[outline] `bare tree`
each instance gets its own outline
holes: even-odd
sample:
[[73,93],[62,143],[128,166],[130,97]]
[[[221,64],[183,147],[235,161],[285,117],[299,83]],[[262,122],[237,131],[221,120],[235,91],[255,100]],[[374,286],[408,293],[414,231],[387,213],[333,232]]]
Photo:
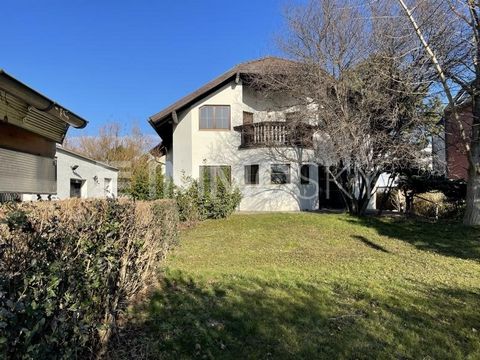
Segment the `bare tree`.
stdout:
[[154,143],[153,138],[142,133],[138,127],[132,127],[130,131],[124,132],[121,125],[115,122],[111,122],[101,127],[97,135],[92,136],[70,137],[65,140],[64,147],[82,154],[93,159],[114,165],[120,162],[130,162],[135,161],[147,153],[153,147]]
[[154,144],[154,138],[144,134],[138,127],[132,127],[129,132],[123,132],[120,124],[113,122],[105,125],[99,129],[98,135],[67,138],[64,143],[64,147],[96,160],[100,161],[119,168],[119,192],[123,194],[127,194],[132,196],[142,198],[149,195],[153,190],[158,193],[158,179],[161,177],[153,158],[148,155]]
[[[480,65],[479,61],[480,49],[480,3],[476,0],[418,0],[412,1],[396,0],[403,10],[411,28],[417,37],[419,43],[428,57],[430,66],[436,70],[438,80],[442,87],[449,104],[449,109],[455,121],[469,164],[467,188],[466,210],[464,221],[465,225],[480,225],[480,219],[480,118]],[[472,124],[466,124],[462,122],[457,111],[457,106],[454,95],[457,90],[468,95],[471,100]],[[451,25],[448,34],[445,30],[445,23]],[[440,36],[444,37],[442,42],[436,41]]]
[[[366,210],[381,172],[396,172],[406,167],[421,166],[423,159],[421,149],[425,147],[427,140],[423,130],[425,123],[425,99],[430,83],[412,64],[416,62],[415,55],[404,51],[409,48],[406,40],[401,37],[391,20],[377,14],[376,8],[365,5],[363,1],[331,0],[311,0],[308,5],[289,9],[286,17],[288,30],[281,40],[281,48],[292,61],[284,65],[281,70],[277,64],[274,68],[266,68],[256,80],[257,87],[271,97],[287,92],[295,101],[293,108],[300,120],[296,124],[309,122],[311,131],[304,131],[305,127],[294,127],[289,130],[296,134],[289,139],[295,139],[287,148],[307,146],[311,142],[313,157],[317,163],[324,166],[341,192],[350,212],[356,214],[363,214]],[[287,155],[293,152],[278,146],[273,142],[270,146],[275,153]]]

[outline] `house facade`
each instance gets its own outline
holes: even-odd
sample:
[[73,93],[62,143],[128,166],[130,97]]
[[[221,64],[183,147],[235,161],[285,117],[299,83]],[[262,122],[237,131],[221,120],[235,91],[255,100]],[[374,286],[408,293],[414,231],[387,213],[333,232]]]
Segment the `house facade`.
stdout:
[[280,94],[276,97],[266,97],[250,79],[264,67],[279,65],[286,60],[275,58],[267,58],[239,65],[150,118],[150,123],[161,137],[166,176],[171,178],[175,184],[182,185],[188,177],[197,179],[206,176],[221,176],[240,188],[243,196],[239,211],[284,211],[315,210],[321,207],[331,207],[342,206],[341,194],[323,168],[316,163],[312,143],[304,143],[294,147],[288,145],[292,143],[288,130],[297,112],[294,101]]

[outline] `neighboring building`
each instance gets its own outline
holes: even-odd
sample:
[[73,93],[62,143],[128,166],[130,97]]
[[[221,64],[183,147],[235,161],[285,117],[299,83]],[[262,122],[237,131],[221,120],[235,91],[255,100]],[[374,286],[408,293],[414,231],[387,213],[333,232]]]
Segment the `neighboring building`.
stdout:
[[55,194],[57,190],[57,172],[55,161],[56,144],[62,144],[69,126],[82,129],[88,122],[7,74],[0,68],[0,201],[21,194]]
[[[464,142],[462,139],[460,129],[457,122],[448,107],[445,113],[445,134],[446,174],[448,178],[454,180],[459,179],[468,180],[468,169],[469,165]],[[466,134],[470,139],[473,120],[472,111],[472,102],[468,99],[457,105],[457,110]]]
[[[55,199],[66,199],[75,197],[80,198],[113,198],[117,196],[118,169],[61,147],[57,146],[56,156],[57,174],[57,183]],[[25,195],[21,198],[25,201],[37,200],[39,195]],[[42,193],[41,198],[45,200],[48,199],[48,195]]]
[[268,99],[255,87],[251,77],[267,66],[272,67],[286,65],[287,60],[275,58],[266,58],[239,65],[150,118],[150,123],[162,139],[162,146],[157,149],[163,150],[166,176],[171,178],[175,184],[181,185],[186,177],[198,178],[221,175],[239,187],[243,196],[240,206],[240,211],[275,211],[314,210],[320,207],[335,207],[342,206],[341,194],[324,169],[316,164],[312,144],[302,144],[299,151],[287,146],[282,151],[282,156],[266,145],[272,142],[287,145],[288,127],[297,110],[292,100],[280,95],[276,100]]

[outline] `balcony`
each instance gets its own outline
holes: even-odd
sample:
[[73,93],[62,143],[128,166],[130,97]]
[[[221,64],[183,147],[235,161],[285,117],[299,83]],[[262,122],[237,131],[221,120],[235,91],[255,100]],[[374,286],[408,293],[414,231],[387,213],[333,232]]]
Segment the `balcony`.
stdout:
[[241,133],[241,142],[240,149],[250,148],[271,147],[294,147],[313,148],[312,138],[315,128],[314,126],[301,122],[271,121],[261,121],[234,127],[234,130]]

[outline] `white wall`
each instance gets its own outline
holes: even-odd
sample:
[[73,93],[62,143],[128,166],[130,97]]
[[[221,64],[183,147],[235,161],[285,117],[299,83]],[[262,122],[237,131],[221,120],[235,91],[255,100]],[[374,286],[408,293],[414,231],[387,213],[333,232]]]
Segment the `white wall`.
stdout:
[[[310,210],[318,209],[318,205],[317,166],[310,166],[310,172],[311,184],[300,184],[300,166],[299,162],[278,161],[271,159],[267,156],[261,158],[260,153],[252,154],[255,150],[244,150],[244,159],[231,169],[237,184],[242,192],[243,196],[239,211],[287,211]],[[271,184],[271,165],[276,163],[286,163],[290,164],[290,172],[291,182],[288,184]],[[244,184],[244,165],[254,165],[259,164],[259,184],[251,185]]]
[[[61,199],[65,199],[70,197],[70,179],[78,179],[84,181],[82,188],[82,198],[100,198],[117,196],[117,187],[118,171],[106,166],[100,164],[94,161],[86,159],[61,149],[57,149],[57,196]],[[105,187],[105,179],[111,179],[110,191],[107,191]],[[78,164],[78,168],[74,171],[71,167]]]
[[192,142],[193,142],[192,135],[192,115],[190,111],[184,111],[178,115],[179,123],[174,128],[173,144],[172,145],[173,152],[168,155],[173,164],[172,170],[174,184],[182,184],[183,182],[184,174],[191,177],[192,171],[192,151],[193,147]]
[[[71,179],[81,180],[83,183],[81,190],[81,198],[94,198],[117,197],[117,191],[118,170],[60,148],[57,148],[56,154],[57,164],[57,198],[64,199],[70,198],[70,183]],[[37,200],[37,195],[24,195],[22,200],[26,201]],[[105,179],[111,179],[109,192],[105,186]],[[74,165],[79,165],[75,170],[71,169]],[[48,197],[42,196],[43,200]]]

